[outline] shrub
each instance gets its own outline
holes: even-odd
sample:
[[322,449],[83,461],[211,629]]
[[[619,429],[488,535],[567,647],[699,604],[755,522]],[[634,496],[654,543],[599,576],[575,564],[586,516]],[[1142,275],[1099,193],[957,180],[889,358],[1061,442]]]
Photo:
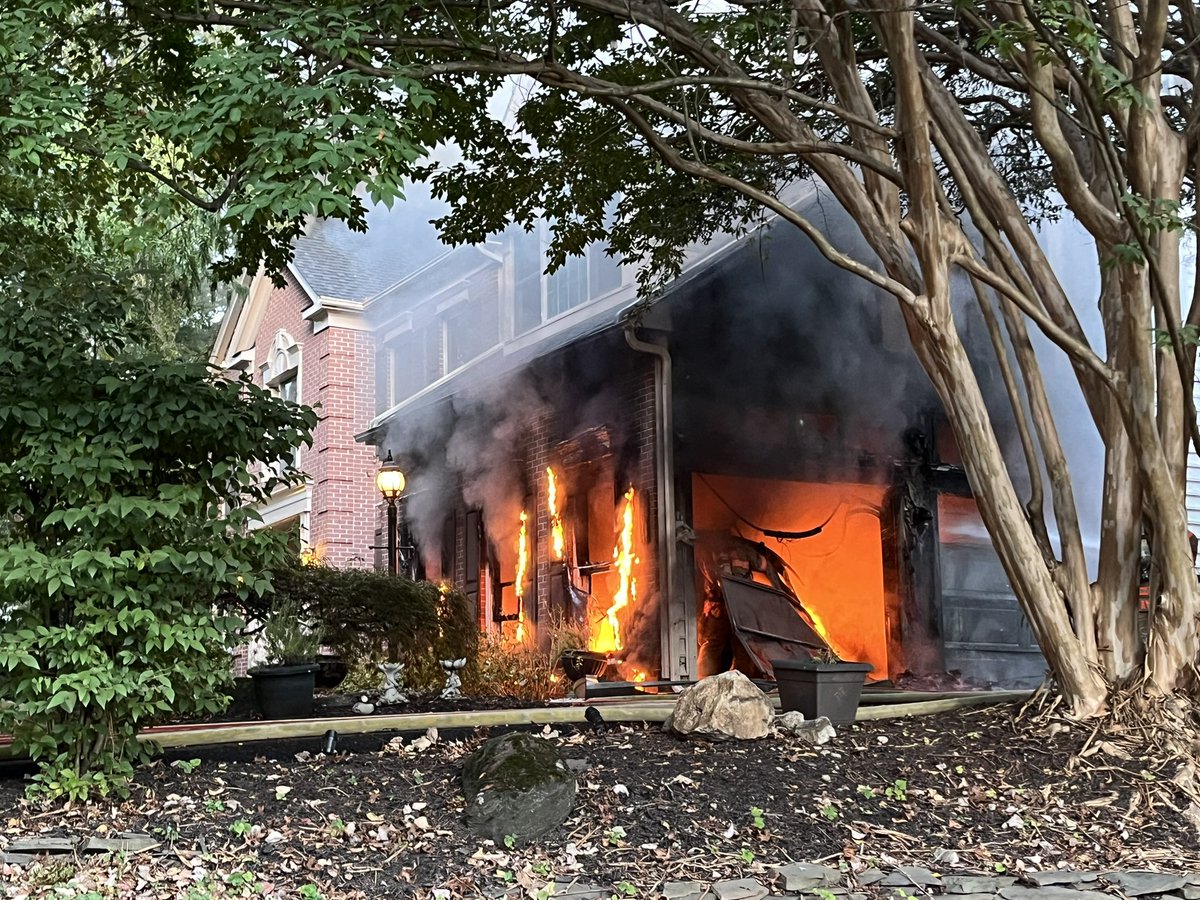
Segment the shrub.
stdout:
[[556,617],[541,627],[548,631],[548,649],[543,651],[531,643],[523,644],[498,635],[488,635],[481,645],[477,664],[464,679],[464,690],[473,695],[503,697],[532,702],[541,702],[563,695],[568,684],[558,665],[564,650],[587,647],[586,628]]
[[415,688],[433,688],[444,680],[438,660],[467,657],[469,671],[473,666],[480,637],[470,603],[462,593],[440,589],[436,584],[368,570],[294,564],[277,569],[272,575],[274,602],[288,604],[319,625],[323,642],[342,655],[350,665],[386,660],[404,661],[406,682]]
[[250,383],[216,378],[202,365],[121,359],[124,310],[120,299],[102,292],[66,295],[25,289],[0,316],[0,509],[8,529],[0,554],[0,730],[12,733],[16,752],[30,755],[39,765],[34,789],[75,798],[118,791],[151,749],[136,740],[140,727],[165,715],[205,715],[221,708],[228,676],[228,646],[239,623],[213,609],[218,593],[266,593],[270,583],[260,575],[285,553],[280,536],[246,529],[251,513],[241,506],[296,478],[270,479],[256,475],[269,462],[289,455],[316,421],[313,412],[276,400]]

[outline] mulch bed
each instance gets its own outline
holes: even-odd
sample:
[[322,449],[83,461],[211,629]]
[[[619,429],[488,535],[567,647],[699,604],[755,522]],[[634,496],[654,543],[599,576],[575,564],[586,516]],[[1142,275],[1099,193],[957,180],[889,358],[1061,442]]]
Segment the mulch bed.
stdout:
[[817,748],[783,736],[741,744],[683,742],[652,726],[575,730],[564,726],[549,735],[567,759],[586,759],[574,813],[557,834],[534,847],[494,847],[468,834],[462,824],[461,760],[488,735],[485,731],[439,735],[431,747],[419,751],[389,735],[342,736],[336,756],[320,756],[320,739],[209,747],[172,754],[139,775],[130,801],[64,810],[27,804],[19,776],[0,779],[0,809],[8,810],[0,844],[21,836],[143,832],[160,839],[160,848],[127,859],[93,858],[52,871],[39,866],[0,875],[4,896],[72,896],[62,882],[93,888],[102,896],[185,897],[202,885],[199,897],[250,896],[249,889],[291,897],[308,884],[323,897],[431,896],[435,887],[466,897],[491,895],[513,883],[529,886],[528,897],[549,879],[611,885],[622,896],[652,897],[664,881],[710,881],[752,875],[769,884],[775,864],[803,861],[846,865],[919,863],[943,871],[1018,872],[1059,866],[1200,871],[1198,827],[1182,815],[1191,801],[1170,782],[1178,761],[1147,763],[1096,752],[1091,728],[1054,729],[1014,719],[1016,707],[864,723],[842,730],[833,743]]

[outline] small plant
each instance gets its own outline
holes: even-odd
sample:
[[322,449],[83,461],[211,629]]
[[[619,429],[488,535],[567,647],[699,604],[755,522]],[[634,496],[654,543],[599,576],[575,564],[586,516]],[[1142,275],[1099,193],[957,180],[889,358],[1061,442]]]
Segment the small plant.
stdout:
[[302,900],[324,900],[323,894],[315,884],[307,883],[300,887],[299,894]]
[[514,874],[511,870],[498,870],[496,873],[497,878],[506,883],[512,883],[515,877]]
[[201,759],[191,759],[189,760],[177,760],[171,763],[172,767],[176,768],[183,772],[185,775],[189,775],[197,769],[201,764]]
[[605,843],[611,846],[617,846],[626,838],[626,830],[621,826],[617,825],[612,827],[605,836]]
[[275,665],[294,665],[312,662],[316,657],[322,642],[320,633],[306,625],[303,620],[303,611],[299,605],[290,600],[282,600],[272,606],[262,633],[268,659]]
[[545,861],[538,861],[532,864],[531,868],[534,873],[542,876],[546,876],[550,874],[551,868],[549,864]]
[[837,807],[831,804],[827,804],[821,808],[820,813],[823,817],[830,821],[836,820],[840,816],[840,812]]
[[755,858],[754,852],[750,849],[744,846],[739,852],[739,857],[744,864],[748,865],[752,864]]
[[626,897],[632,897],[637,895],[637,887],[628,881],[623,881],[617,884],[617,891],[622,895]]
[[887,798],[898,802],[905,802],[907,799],[907,788],[908,784],[905,779],[896,779],[893,784],[885,789],[885,794]]
[[329,832],[331,837],[335,838],[339,838],[345,835],[347,830],[346,824],[340,817],[336,817],[329,821]]
[[512,849],[516,846],[518,838],[517,834],[506,834],[503,839],[504,846],[508,849]]
[[859,784],[857,788],[857,793],[865,799],[870,801],[876,797],[876,792],[868,786]]
[[230,887],[234,889],[252,889],[257,881],[256,877],[253,872],[235,871],[225,877],[225,883]]
[[284,801],[292,790],[290,786],[279,785],[275,787],[275,799],[278,801]]
[[954,770],[956,774],[962,776],[965,772],[965,768],[961,765],[956,765]]
[[212,813],[220,813],[226,811],[225,803],[219,799],[211,798],[205,801],[205,811]]
[[754,827],[760,830],[765,829],[766,825],[763,809],[756,806],[750,807],[750,814]]
[[229,825],[230,832],[239,837],[243,837],[250,833],[253,827],[251,823],[243,819],[239,819]]
[[837,895],[827,888],[816,888],[814,891],[815,895],[821,900],[837,900]]
[[994,871],[998,874],[1003,874],[1007,872],[1007,867],[1005,863],[1001,862],[996,862],[993,867]]

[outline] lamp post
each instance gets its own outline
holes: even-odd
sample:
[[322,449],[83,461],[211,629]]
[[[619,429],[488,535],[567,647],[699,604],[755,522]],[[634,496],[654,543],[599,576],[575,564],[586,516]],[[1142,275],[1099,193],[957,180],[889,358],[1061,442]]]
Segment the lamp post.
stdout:
[[394,575],[398,574],[397,537],[397,502],[405,487],[405,477],[399,466],[394,462],[390,449],[386,458],[376,475],[375,482],[377,489],[387,502],[387,553],[389,574]]

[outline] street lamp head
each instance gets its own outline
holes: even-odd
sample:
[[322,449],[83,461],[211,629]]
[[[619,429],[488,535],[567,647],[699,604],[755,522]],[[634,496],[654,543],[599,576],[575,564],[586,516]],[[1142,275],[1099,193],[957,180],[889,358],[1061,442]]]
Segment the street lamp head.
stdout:
[[375,479],[376,488],[388,503],[396,501],[401,495],[404,490],[406,482],[405,477],[399,466],[395,464],[390,449],[386,458],[377,473]]

